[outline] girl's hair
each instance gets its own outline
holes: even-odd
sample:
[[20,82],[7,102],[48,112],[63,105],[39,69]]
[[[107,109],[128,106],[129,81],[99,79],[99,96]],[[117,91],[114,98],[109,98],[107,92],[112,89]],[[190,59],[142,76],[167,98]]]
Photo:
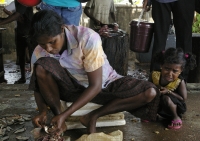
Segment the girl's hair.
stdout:
[[165,64],[163,63],[176,64],[181,64],[181,68],[182,70],[184,69],[191,70],[195,68],[196,66],[196,56],[191,53],[184,53],[182,49],[180,48],[169,48],[165,51],[162,51],[158,53],[154,56],[154,61],[160,64],[161,65]]
[[34,14],[34,15],[32,19],[30,33],[29,33],[31,38],[34,40],[35,40],[41,36],[43,35],[47,35],[53,37],[61,33],[62,33],[62,28],[61,28],[64,23],[61,17],[55,12],[51,10],[42,10]]

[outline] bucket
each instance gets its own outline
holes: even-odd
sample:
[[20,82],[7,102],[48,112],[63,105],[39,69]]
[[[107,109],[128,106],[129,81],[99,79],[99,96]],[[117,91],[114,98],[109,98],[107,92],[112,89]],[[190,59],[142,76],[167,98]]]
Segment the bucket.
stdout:
[[[151,45],[151,41],[153,36],[153,28],[154,23],[146,22],[148,21],[144,22],[140,22],[141,20],[142,19],[140,17],[138,21],[134,20],[131,21],[130,26],[131,27],[130,34],[130,50],[136,52],[141,53],[145,53],[149,51]],[[141,15],[139,16],[141,17]],[[142,13],[143,15],[143,12]]]

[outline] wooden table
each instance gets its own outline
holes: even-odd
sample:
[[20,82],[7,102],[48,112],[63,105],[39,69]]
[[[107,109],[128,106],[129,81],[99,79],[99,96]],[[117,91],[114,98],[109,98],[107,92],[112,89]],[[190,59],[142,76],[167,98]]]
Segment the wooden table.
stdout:
[[6,28],[0,28],[0,83],[1,83],[6,81],[4,77],[4,73],[5,73],[4,69],[3,60],[3,50],[2,43],[3,39],[2,38],[2,31],[6,30]]

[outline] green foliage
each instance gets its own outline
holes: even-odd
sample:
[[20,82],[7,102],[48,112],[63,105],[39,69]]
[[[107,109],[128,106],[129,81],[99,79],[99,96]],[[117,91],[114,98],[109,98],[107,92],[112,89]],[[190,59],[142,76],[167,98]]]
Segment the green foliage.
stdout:
[[193,22],[192,31],[194,33],[200,33],[200,14],[196,13],[195,21]]

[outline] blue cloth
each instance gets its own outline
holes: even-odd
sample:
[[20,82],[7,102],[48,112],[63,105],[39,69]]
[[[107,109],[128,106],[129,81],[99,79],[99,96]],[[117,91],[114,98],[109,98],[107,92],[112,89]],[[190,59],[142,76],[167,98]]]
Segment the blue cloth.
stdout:
[[54,6],[67,7],[76,7],[80,5],[80,2],[77,0],[42,0],[42,2],[43,2],[50,5]]
[[41,10],[52,10],[58,13],[63,19],[65,24],[70,25],[74,25],[78,26],[79,24],[80,19],[82,12],[82,7],[80,3],[79,4],[77,7],[66,7],[54,6],[47,4],[43,2],[42,2],[40,6]]
[[161,3],[168,3],[177,1],[179,0],[155,0]]

